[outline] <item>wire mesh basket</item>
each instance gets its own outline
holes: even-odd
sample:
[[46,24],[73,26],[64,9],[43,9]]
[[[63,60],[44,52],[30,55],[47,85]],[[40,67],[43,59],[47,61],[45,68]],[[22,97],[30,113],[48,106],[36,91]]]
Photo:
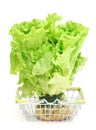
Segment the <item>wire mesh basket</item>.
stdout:
[[25,116],[28,121],[38,120],[51,121],[65,121],[72,120],[73,118],[78,112],[81,109],[81,105],[85,103],[85,101],[82,90],[83,89],[79,88],[75,87],[75,88],[68,89],[64,94],[65,94],[66,99],[62,100],[57,99],[53,102],[48,102],[44,99],[40,100],[35,94],[32,98],[23,98],[21,97],[22,91],[22,89],[20,88],[17,89],[16,100],[16,101],[19,105],[21,110],[22,110],[23,115]]

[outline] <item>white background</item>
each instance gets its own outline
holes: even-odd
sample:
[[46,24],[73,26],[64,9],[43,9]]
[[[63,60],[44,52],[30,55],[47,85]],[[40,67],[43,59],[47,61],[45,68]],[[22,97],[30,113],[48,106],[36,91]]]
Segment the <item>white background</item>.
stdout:
[[[96,82],[95,84],[96,78],[96,7],[95,0],[0,0],[0,130],[1,130],[1,128],[6,130],[8,129],[12,130],[15,129],[21,129],[25,130],[38,129],[63,129],[70,130],[75,129],[73,130],[79,129],[77,130],[86,129],[96,129],[96,96]],[[52,13],[55,12],[60,15],[62,16],[64,21],[71,20],[81,23],[86,26],[90,29],[84,45],[82,49],[83,55],[87,57],[88,61],[86,65],[83,70],[76,75],[74,83],[75,86],[81,86],[84,92],[85,97],[86,99],[86,103],[82,108],[82,109],[72,122],[46,122],[27,122],[19,110],[18,106],[15,102],[15,95],[17,86],[18,77],[13,75],[10,75],[10,61],[9,57],[11,48],[10,47],[10,41],[11,37],[8,34],[9,30],[14,23],[18,23],[26,20],[30,20],[33,18],[41,18],[39,19],[45,18],[48,13]]]

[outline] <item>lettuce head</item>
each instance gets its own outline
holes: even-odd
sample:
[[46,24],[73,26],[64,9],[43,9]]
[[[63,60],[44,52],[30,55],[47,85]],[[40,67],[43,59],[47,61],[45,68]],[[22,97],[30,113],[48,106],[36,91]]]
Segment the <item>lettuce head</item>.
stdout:
[[30,97],[35,93],[39,96],[43,96],[48,95],[52,96],[66,91],[71,86],[74,79],[75,74],[84,66],[87,60],[85,57],[83,57],[80,51],[86,37],[88,33],[88,28],[78,23],[72,21],[68,21],[64,24],[60,23],[60,22],[62,18],[55,13],[48,15],[45,20],[36,19],[32,19],[32,21],[25,21],[19,24],[14,24],[10,30],[9,32],[12,37],[11,45],[10,62],[11,66],[10,70],[11,74],[19,74],[19,79],[18,84],[22,84],[22,96],[24,97],[28,96]]

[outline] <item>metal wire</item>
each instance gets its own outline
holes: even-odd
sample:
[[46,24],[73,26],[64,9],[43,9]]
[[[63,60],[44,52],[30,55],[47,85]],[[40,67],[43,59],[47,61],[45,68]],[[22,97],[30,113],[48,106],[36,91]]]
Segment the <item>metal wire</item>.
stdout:
[[[72,90],[73,89],[66,91],[65,95],[66,99],[67,100],[62,100],[62,101],[58,99],[57,99],[53,102],[50,103],[45,100],[46,99],[39,100],[35,94],[32,98],[28,98],[26,99],[25,97],[25,99],[21,97],[21,90],[19,90],[17,91],[18,99],[17,103],[18,103],[20,107],[20,111],[21,109],[24,116],[25,116],[28,121],[38,120],[49,121],[64,121],[62,120],[67,121],[72,120],[76,114],[77,114],[81,107],[81,105],[84,103],[76,103],[76,101],[83,100],[84,100],[82,94],[83,93],[80,93],[79,89],[74,89]],[[27,102],[23,102],[23,100],[27,100]]]

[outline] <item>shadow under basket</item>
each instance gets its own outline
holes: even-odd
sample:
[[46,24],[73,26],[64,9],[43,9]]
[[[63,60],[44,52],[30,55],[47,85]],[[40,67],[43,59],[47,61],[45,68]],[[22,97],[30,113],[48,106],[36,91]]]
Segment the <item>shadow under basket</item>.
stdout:
[[36,120],[49,121],[65,121],[72,120],[77,113],[81,108],[81,105],[85,103],[85,100],[83,94],[82,89],[78,87],[73,87],[75,88],[68,89],[64,94],[66,98],[65,100],[63,99],[64,100],[57,99],[53,102],[49,102],[45,99],[40,99],[35,95],[31,98],[23,98],[21,97],[22,93],[22,88],[18,88],[17,90],[16,97],[16,103],[18,103],[23,114],[29,122],[30,121]]

